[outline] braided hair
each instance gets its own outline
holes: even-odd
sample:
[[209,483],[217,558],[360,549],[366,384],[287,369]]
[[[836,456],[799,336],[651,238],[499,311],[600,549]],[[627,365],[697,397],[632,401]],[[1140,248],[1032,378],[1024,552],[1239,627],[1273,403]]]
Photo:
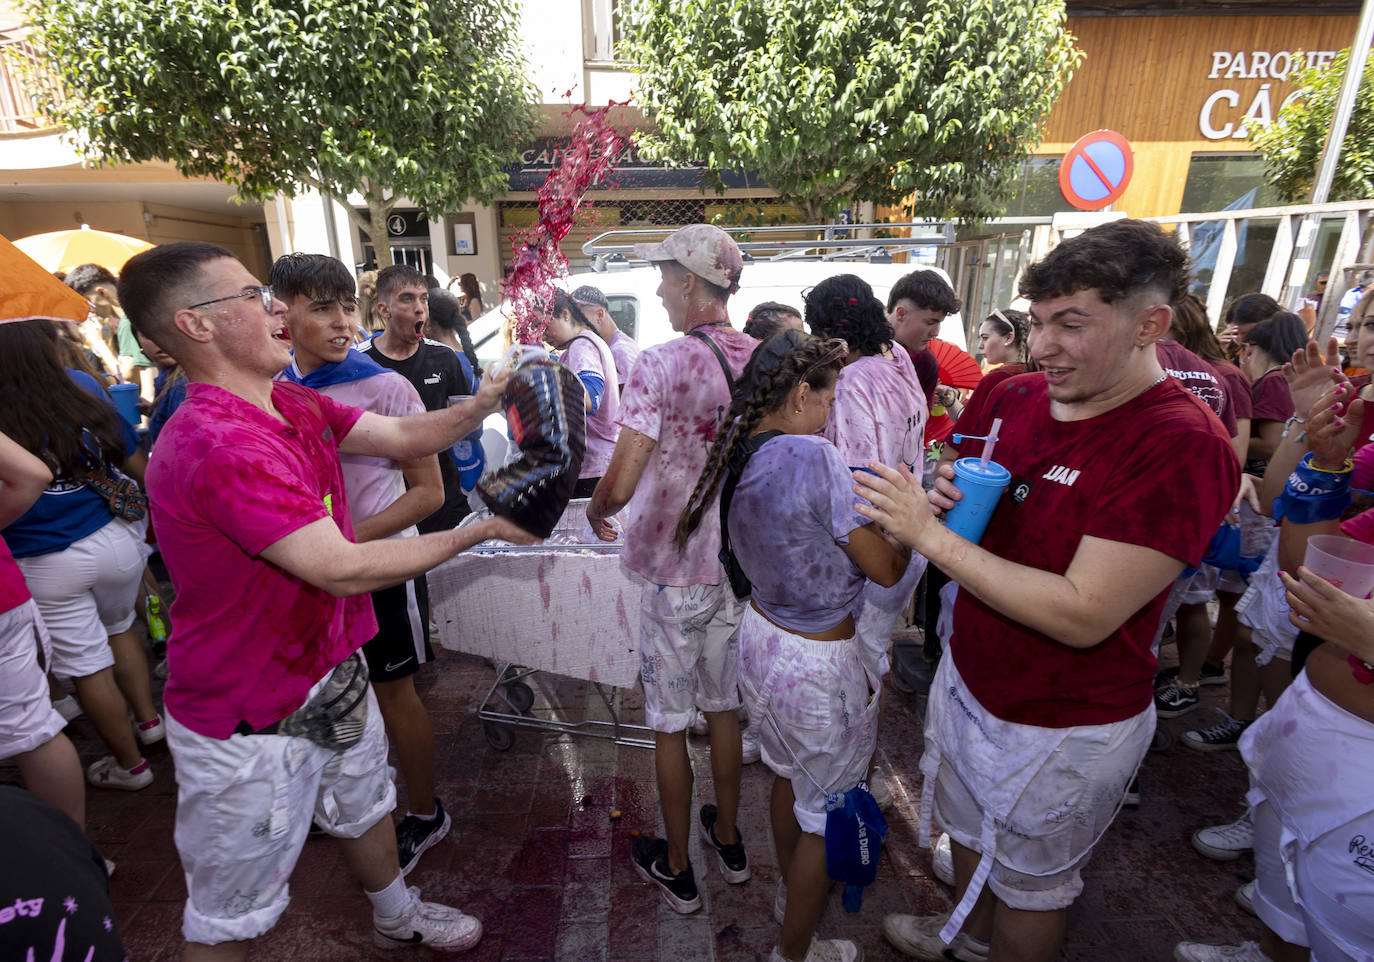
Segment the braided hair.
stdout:
[[765,416],[779,410],[784,406],[791,391],[803,381],[815,390],[823,390],[832,386],[837,379],[849,347],[842,341],[817,337],[789,328],[772,335],[755,350],[735,386],[722,430],[717,432],[709,452],[705,466],[689,499],[678,520],[673,541],[681,550],[699,525],[703,512],[714,496],[730,462],[742,442],[751,436]]
[[842,274],[830,277],[804,293],[804,319],[813,334],[845,340],[853,350],[864,356],[879,355],[890,348],[894,332],[888,321],[881,301],[876,298],[870,285],[855,274]]

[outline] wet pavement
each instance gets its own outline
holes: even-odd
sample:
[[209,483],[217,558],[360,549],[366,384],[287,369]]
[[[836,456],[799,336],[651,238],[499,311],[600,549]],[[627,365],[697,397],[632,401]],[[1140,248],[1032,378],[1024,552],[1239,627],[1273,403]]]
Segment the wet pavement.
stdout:
[[[517,729],[509,751],[491,748],[475,712],[495,677],[491,667],[478,658],[441,650],[416,679],[436,731],[438,790],[454,821],[451,835],[428,853],[408,879],[426,898],[455,904],[483,919],[484,940],[463,959],[520,962],[601,960],[763,962],[778,938],[770,909],[778,873],[767,826],[767,799],[772,777],[759,763],[745,768],[739,823],[754,870],[750,883],[727,886],[692,838],[705,907],[693,916],[678,916],[635,873],[628,856],[634,832],[658,830],[652,751],[597,739]],[[1232,942],[1258,937],[1259,923],[1235,906],[1232,892],[1253,875],[1252,858],[1219,864],[1196,854],[1188,840],[1194,828],[1233,819],[1239,812],[1246,779],[1237,753],[1195,753],[1176,744],[1163,753],[1149,755],[1142,770],[1143,804],[1117,818],[1085,872],[1085,891],[1072,909],[1062,959],[1101,962],[1165,962],[1179,939]],[[110,892],[132,961],[178,959],[184,883],[173,843],[175,787],[168,749],[156,745],[148,754],[157,775],[152,787],[137,793],[90,789],[87,796],[88,834],[117,865]],[[921,725],[916,696],[895,691],[888,680],[877,756],[896,798],[879,874],[857,914],[844,912],[836,889],[821,923],[820,935],[858,940],[870,962],[903,958],[880,935],[885,912],[947,913],[951,891],[930,876],[930,855],[917,846]],[[291,903],[279,925],[254,948],[253,960],[333,960],[450,957],[419,948],[404,955],[371,947],[369,906],[331,839],[309,839],[291,880]],[[532,715],[570,720],[607,716],[600,700],[585,682],[538,673],[528,680],[535,696]],[[1162,724],[1176,733],[1213,722],[1227,688],[1205,687],[1199,711]],[[713,801],[706,738],[691,737],[698,801]],[[89,724],[79,717],[67,730],[86,764],[103,754]],[[642,720],[638,691],[624,691],[620,701],[625,721]],[[0,778],[17,779],[15,768],[0,765]]]

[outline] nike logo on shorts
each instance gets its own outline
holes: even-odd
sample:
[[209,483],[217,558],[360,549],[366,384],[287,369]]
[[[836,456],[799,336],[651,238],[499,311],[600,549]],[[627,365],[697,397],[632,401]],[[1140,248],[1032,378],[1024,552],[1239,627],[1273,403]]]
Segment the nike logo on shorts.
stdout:
[[390,672],[394,671],[405,665],[410,661],[414,660],[414,656],[410,656],[397,663],[389,663],[385,665],[385,671]]

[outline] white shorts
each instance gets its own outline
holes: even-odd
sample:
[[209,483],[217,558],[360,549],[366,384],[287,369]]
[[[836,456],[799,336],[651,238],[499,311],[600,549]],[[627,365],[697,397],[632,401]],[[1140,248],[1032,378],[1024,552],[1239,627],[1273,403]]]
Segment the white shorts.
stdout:
[[752,728],[758,726],[762,760],[772,772],[792,782],[795,818],[803,831],[823,836],[826,824],[826,794],[848,792],[864,777],[876,746],[879,679],[865,663],[866,655],[856,638],[824,642],[805,638],[777,627],[748,605],[742,618],[739,636],[739,683],[749,709]]
[[[178,790],[175,841],[186,878],[188,897],[183,916],[183,936],[189,941],[208,945],[254,938],[272,929],[289,902],[288,882],[313,820],[332,836],[357,839],[393,810],[396,799],[383,722],[370,685],[367,694],[368,716],[362,739],[343,753],[335,753],[306,739],[277,735],[234,735],[224,741],[196,734],[166,715],[167,739],[174,760]],[[311,689],[312,696],[328,676]]]
[[51,703],[44,667],[51,663],[51,644],[36,603],[30,600],[0,615],[0,760],[31,751],[45,744],[62,731],[66,723]]
[[[1048,911],[1069,907],[1083,889],[1081,871],[1097,841],[1113,821],[1151,741],[1155,725],[1153,705],[1134,717],[1114,723],[1065,729],[1038,728],[1005,721],[989,713],[969,691],[950,658],[943,658],[931,689],[928,723],[934,729],[957,712],[967,722],[941,740],[952,747],[943,751],[934,787],[934,821],[962,846],[981,853],[987,802],[1003,799],[996,814],[995,859],[987,881],[997,898],[1013,909]],[[987,765],[976,760],[1006,755],[1005,766]]]
[[860,646],[866,669],[877,678],[885,676],[890,668],[890,650],[897,619],[910,602],[927,567],[926,558],[913,553],[903,574],[894,586],[884,587],[870,580],[865,582],[861,597],[862,602],[855,616],[856,631],[855,636]]
[[960,585],[951,579],[944,584],[938,592],[940,607],[937,619],[936,632],[939,639],[942,651],[948,651],[953,635],[953,615]]
[[1300,630],[1289,622],[1290,607],[1286,599],[1286,590],[1278,576],[1278,539],[1269,548],[1261,567],[1250,577],[1249,585],[1235,607],[1239,623],[1251,629],[1251,639],[1259,649],[1255,662],[1261,666],[1268,664],[1275,656],[1284,661],[1291,661],[1294,643]]
[[1252,775],[1248,797],[1254,811],[1257,890],[1253,903],[1262,921],[1285,941],[1311,947],[1313,962],[1351,962],[1368,960],[1374,938],[1374,771],[1365,762],[1374,756],[1374,725],[1342,709],[1313,688],[1304,670],[1272,708],[1247,729],[1239,746]]
[[60,677],[85,678],[115,663],[107,638],[131,628],[147,555],[140,528],[114,517],[105,526],[61,551],[17,560],[52,638],[52,671]]
[[738,626],[744,602],[737,600],[728,585],[661,586],[645,583],[641,594],[641,679],[644,691],[646,723],[654,731],[669,733],[686,730],[694,707],[706,712],[732,711],[741,705],[736,687],[738,671]]
[[1204,604],[1213,598],[1221,572],[1213,566],[1202,563],[1192,575],[1180,575],[1171,588],[1152,645],[1152,650],[1157,657],[1166,625],[1184,605]]

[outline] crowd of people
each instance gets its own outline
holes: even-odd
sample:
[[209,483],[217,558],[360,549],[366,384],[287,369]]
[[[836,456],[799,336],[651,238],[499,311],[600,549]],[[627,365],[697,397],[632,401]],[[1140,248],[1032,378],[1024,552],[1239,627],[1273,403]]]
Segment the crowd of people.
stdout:
[[[1124,805],[1139,804],[1138,767],[1170,737],[1156,722],[1197,710],[1199,685],[1230,684],[1229,712],[1180,739],[1193,751],[1241,751],[1251,791],[1192,838],[1202,855],[1227,860],[1254,849],[1256,876],[1236,896],[1263,924],[1260,940],[1239,946],[1177,945],[1181,962],[1342,962],[1366,958],[1374,933],[1374,784],[1357,763],[1374,741],[1374,607],[1303,567],[1309,539],[1321,534],[1374,544],[1374,447],[1363,409],[1374,396],[1374,298],[1352,299],[1344,342],[1312,343],[1305,320],[1260,293],[1235,298],[1214,334],[1177,241],[1150,223],[1120,219],[1063,241],[1019,280],[1026,311],[1001,306],[980,322],[977,349],[990,369],[970,394],[944,386],[930,342],[961,303],[939,271],[912,270],[881,300],[860,276],[839,274],[804,292],[798,306],[765,301],[736,329],[729,309],[746,261],[725,231],[693,224],[635,252],[661,270],[660,299],[678,338],[640,351],[594,285],[554,295],[542,337],[582,386],[587,448],[573,495],[640,584],[641,679],[664,833],[634,839],[633,867],[680,914],[702,907],[690,842],[694,827],[730,885],[753,877],[739,815],[742,766],[758,759],[773,773],[768,820],[779,868],[774,961],[851,962],[862,955],[854,941],[816,937],[832,882],[856,899],[871,876],[892,797],[875,757],[885,691],[918,687],[927,695],[919,833],[955,903],[939,916],[887,915],[882,936],[914,959],[1053,960],[1094,848]],[[310,831],[334,837],[371,903],[376,944],[468,950],[482,938],[479,919],[424,898],[404,879],[453,824],[436,787],[434,733],[413,676],[433,656],[425,571],[489,538],[528,545],[534,538],[499,517],[459,525],[482,467],[481,421],[498,409],[507,375],[481,371],[465,327],[483,308],[474,277],[455,295],[403,264],[360,278],[335,258],[293,253],[275,261],[265,286],[222,247],[179,242],[138,254],[115,277],[93,264],[67,275],[120,350],[105,360],[68,324],[37,320],[0,325],[0,753],[15,760],[30,792],[83,825],[86,787],[140,791],[155,780],[143,748],[166,740],[177,775],[176,843],[186,877],[185,959],[242,959],[282,916],[291,870]],[[1008,479],[976,536],[941,517],[976,510],[972,479],[987,445]],[[161,599],[146,564],[156,549],[176,590],[167,650],[146,649],[135,621],[160,622]],[[113,364],[143,392],[146,441],[112,407],[100,374]],[[83,711],[110,753],[84,771],[63,729],[70,710]],[[695,812],[688,731],[708,734],[714,798]],[[916,671],[892,648],[893,630],[913,603],[925,629]],[[409,802],[397,821],[391,749]],[[1179,665],[1159,671],[1158,648],[1172,638]],[[153,700],[152,675],[166,674],[161,712]]]

